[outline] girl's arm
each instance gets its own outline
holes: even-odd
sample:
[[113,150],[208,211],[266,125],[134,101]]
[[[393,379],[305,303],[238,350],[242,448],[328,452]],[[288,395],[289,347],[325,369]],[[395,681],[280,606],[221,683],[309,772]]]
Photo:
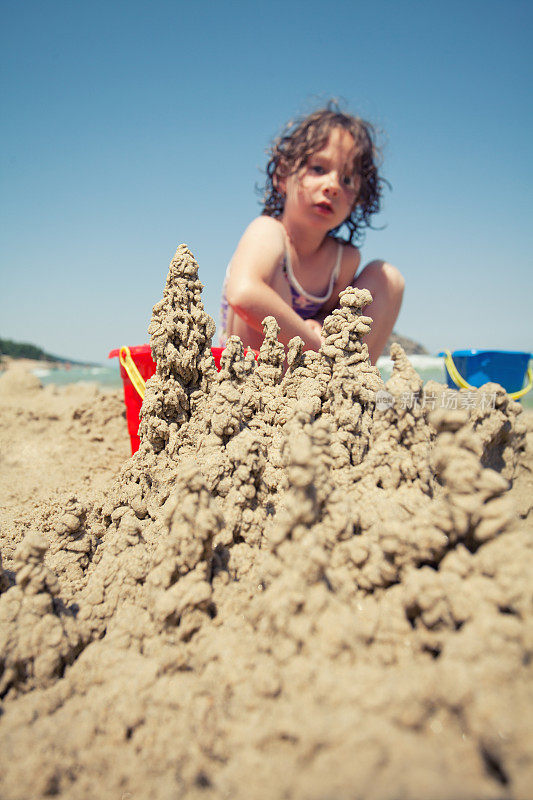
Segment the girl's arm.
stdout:
[[281,263],[286,248],[281,223],[268,216],[260,216],[249,225],[240,241],[232,260],[226,291],[226,297],[229,304],[238,315],[254,330],[262,332],[262,322],[265,317],[271,315],[275,317],[280,327],[279,340],[286,345],[295,336],[300,336],[304,342],[304,349],[319,350],[321,339],[319,332],[298,315],[280,293],[284,286],[284,280],[281,274]]

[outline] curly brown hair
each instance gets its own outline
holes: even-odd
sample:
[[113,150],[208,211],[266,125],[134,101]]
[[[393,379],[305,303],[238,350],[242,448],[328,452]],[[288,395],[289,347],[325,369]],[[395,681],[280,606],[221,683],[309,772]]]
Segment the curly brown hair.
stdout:
[[[377,162],[381,155],[376,143],[376,134],[373,126],[360,118],[342,112],[335,101],[330,101],[325,108],[320,109],[305,117],[288,123],[281,135],[275,139],[268,153],[270,157],[266,169],[266,182],[263,189],[264,199],[263,214],[279,218],[284,210],[285,197],[277,188],[278,180],[297,173],[307,162],[310,156],[326,145],[330,132],[337,127],[347,130],[355,141],[354,171],[361,179],[360,189],[351,213],[343,223],[329,233],[349,243],[362,241],[364,227],[371,227],[370,220],[372,215],[379,211],[383,187],[387,182],[378,175]],[[345,224],[348,230],[347,238],[336,235]]]

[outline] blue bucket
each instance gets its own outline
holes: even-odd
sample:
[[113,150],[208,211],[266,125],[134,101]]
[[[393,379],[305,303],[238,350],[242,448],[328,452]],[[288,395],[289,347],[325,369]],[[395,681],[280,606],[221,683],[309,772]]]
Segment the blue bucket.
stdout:
[[[530,352],[483,350],[470,350],[454,350],[452,354],[453,361],[461,377],[471,386],[479,387],[489,382],[500,384],[508,393],[519,392],[523,387],[531,356]],[[445,365],[447,383],[450,388],[457,388],[456,384]],[[446,356],[443,351],[438,356]]]

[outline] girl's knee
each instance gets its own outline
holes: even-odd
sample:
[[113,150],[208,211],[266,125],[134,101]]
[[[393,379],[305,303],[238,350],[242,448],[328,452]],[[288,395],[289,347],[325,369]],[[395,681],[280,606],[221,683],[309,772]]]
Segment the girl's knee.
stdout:
[[382,288],[386,288],[387,290],[397,296],[402,296],[405,288],[405,279],[399,270],[394,266],[388,262],[381,260],[373,260],[364,268]]
[[401,272],[394,266],[388,262],[384,262],[383,268],[385,271],[388,283],[396,295],[402,297],[405,287],[405,280]]

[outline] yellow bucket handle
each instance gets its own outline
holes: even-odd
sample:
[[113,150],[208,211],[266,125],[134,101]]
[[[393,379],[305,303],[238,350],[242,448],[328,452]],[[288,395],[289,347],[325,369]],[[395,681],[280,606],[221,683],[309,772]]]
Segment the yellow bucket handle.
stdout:
[[119,351],[119,359],[121,364],[124,368],[132,384],[142,399],[144,398],[145,390],[145,382],[140,373],[131,355],[129,346],[122,346]]
[[[458,371],[451,354],[450,350],[445,350],[445,364],[449,374],[453,381],[459,388],[468,389],[475,389],[479,387],[472,386],[465,381]],[[533,372],[531,366],[528,366],[527,374],[528,382],[526,386],[520,390],[509,394],[512,400],[517,400],[530,391],[533,385]]]

